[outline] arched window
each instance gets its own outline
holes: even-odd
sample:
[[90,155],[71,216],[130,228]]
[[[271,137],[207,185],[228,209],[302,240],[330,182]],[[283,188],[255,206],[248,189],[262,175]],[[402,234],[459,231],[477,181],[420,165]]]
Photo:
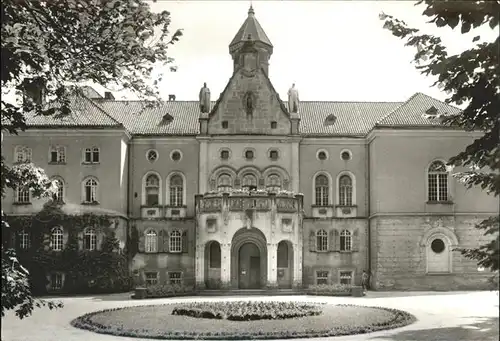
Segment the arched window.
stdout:
[[50,246],[53,251],[62,251],[64,242],[63,239],[63,229],[60,227],[56,227],[52,229],[50,239]]
[[147,232],[145,236],[145,252],[148,253],[154,253],[158,251],[158,237],[156,232],[152,230],[147,231]]
[[428,201],[437,202],[448,201],[448,173],[445,164],[441,161],[435,161],[429,166],[428,173]]
[[50,161],[48,162],[55,163],[64,163],[66,162],[66,158],[65,147],[63,146],[51,146],[50,151]]
[[31,162],[32,160],[32,149],[25,146],[16,146],[15,151],[15,161],[18,162]]
[[91,251],[92,251],[97,249],[97,236],[96,232],[94,228],[89,227],[85,229],[84,234],[84,238],[83,242],[84,250]]
[[16,195],[15,200],[16,198],[16,203],[29,203],[30,201],[30,192],[29,190],[25,188],[17,187],[16,190]]
[[170,252],[182,252],[182,235],[180,231],[174,230],[176,231],[172,231],[169,237],[169,248]]
[[154,174],[151,174],[147,176],[145,185],[146,197],[146,206],[155,206],[159,205],[159,197],[160,185],[160,181],[158,176]]
[[315,177],[315,204],[319,206],[327,206],[329,203],[329,183],[328,179],[325,175],[321,174]]
[[266,188],[269,191],[277,191],[281,190],[282,186],[281,185],[281,179],[279,175],[277,174],[270,174],[267,179]]
[[221,266],[221,252],[220,245],[218,242],[214,241],[210,244],[209,252],[210,254],[209,261],[210,259],[209,264],[210,268],[220,268]]
[[182,206],[183,204],[183,180],[181,176],[177,174],[173,175],[170,179],[170,205],[173,206]]
[[347,175],[344,175],[340,177],[339,182],[339,205],[344,206],[352,206],[352,190],[353,190],[351,177]]
[[19,247],[22,249],[28,249],[30,246],[30,236],[28,232],[27,232],[23,229],[18,233],[19,241]]
[[316,250],[319,251],[327,251],[328,249],[328,235],[326,231],[324,230],[320,230],[316,232]]
[[352,236],[351,232],[347,230],[343,230],[340,234],[340,251],[351,251],[352,247]]
[[64,183],[63,181],[59,179],[55,179],[54,182],[57,187],[57,190],[55,194],[54,192],[54,198],[53,196],[54,201],[61,202],[65,201],[64,200]]
[[220,175],[217,180],[217,190],[220,192],[229,192],[232,188],[232,179],[230,175],[226,173],[224,173]]
[[92,203],[97,202],[97,191],[98,185],[96,180],[94,179],[89,179],[85,181],[84,186],[84,202],[88,203]]
[[257,180],[255,176],[251,174],[246,174],[248,175],[243,176],[242,181],[242,188],[249,190],[256,190],[257,188]]

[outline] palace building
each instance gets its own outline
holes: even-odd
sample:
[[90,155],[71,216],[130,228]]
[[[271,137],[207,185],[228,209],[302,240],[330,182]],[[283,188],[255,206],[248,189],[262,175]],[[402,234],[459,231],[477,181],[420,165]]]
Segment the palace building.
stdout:
[[[166,101],[155,107],[145,107],[143,102],[115,100],[109,92],[104,97],[89,87],[73,100],[74,109],[70,117],[60,118],[27,115],[27,131],[3,137],[2,153],[9,165],[28,160],[41,167],[60,184],[58,196],[64,204],[61,209],[69,214],[104,213],[115,217],[113,227],[122,249],[136,233],[137,252],[131,256],[130,270],[138,284],[177,283],[204,288],[301,288],[318,284],[360,284],[362,271],[370,271],[372,287],[379,290],[416,290],[481,288],[485,286],[487,275],[478,270],[476,263],[463,257],[453,248],[478,246],[485,238],[473,225],[486,217],[499,214],[498,200],[476,188],[468,190],[454,179],[446,161],[469,145],[479,134],[442,126],[440,118],[460,110],[419,92],[402,102],[348,102],[300,101],[296,87],[290,87],[288,99],[281,99],[272,85],[272,69],[269,64],[274,48],[250,7],[248,16],[229,45],[229,52],[234,62],[234,72],[219,98],[211,98],[208,85],[203,87],[194,101]],[[10,216],[35,215],[48,199],[33,199],[29,192],[10,191],[2,202],[3,211]],[[53,226],[51,247],[56,251],[63,250],[72,226]],[[53,289],[60,287],[65,274],[48,275]],[[99,248],[100,236],[94,236],[80,247]],[[29,229],[24,229],[19,248],[28,247]]]

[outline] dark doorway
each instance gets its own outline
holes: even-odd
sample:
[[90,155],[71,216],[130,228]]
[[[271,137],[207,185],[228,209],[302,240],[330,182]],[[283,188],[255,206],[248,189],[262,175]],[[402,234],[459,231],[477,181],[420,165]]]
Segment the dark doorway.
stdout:
[[243,244],[240,248],[238,256],[239,260],[239,279],[238,283],[239,288],[244,289],[259,289],[261,286],[260,252],[257,246],[253,243],[248,242],[248,243]]

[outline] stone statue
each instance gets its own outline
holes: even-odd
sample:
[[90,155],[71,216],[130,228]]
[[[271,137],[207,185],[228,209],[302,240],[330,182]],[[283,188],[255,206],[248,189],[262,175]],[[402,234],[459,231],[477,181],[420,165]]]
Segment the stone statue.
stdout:
[[199,96],[199,101],[200,109],[201,113],[209,113],[210,109],[211,102],[210,99],[210,91],[206,84],[207,83],[204,83],[203,88],[200,89]]
[[299,107],[299,95],[298,91],[295,87],[295,82],[290,89],[288,91],[288,104],[289,112],[292,113],[298,113]]

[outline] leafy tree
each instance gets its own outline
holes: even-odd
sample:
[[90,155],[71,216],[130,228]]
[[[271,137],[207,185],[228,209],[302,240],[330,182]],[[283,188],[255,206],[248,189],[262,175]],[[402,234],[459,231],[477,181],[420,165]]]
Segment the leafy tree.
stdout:
[[[484,133],[482,137],[476,139],[461,152],[449,159],[448,165],[466,167],[470,169],[453,175],[468,188],[477,186],[496,197],[500,194],[500,116],[500,92],[499,39],[498,34],[494,41],[480,42],[481,38],[478,34],[472,40],[475,46],[456,55],[449,55],[440,38],[410,27],[404,22],[382,12],[380,19],[384,21],[384,28],[390,30],[394,36],[407,41],[405,45],[416,48],[413,62],[422,74],[436,76],[437,80],[433,83],[451,95],[445,102],[466,106],[462,113],[442,119],[444,124],[462,128],[468,131],[480,131]],[[500,13],[500,1],[484,1],[420,0],[415,4],[426,6],[422,14],[430,19],[429,23],[433,23],[438,27],[460,28],[461,33],[465,34],[474,28],[489,26],[494,32],[498,32]],[[499,217],[495,216],[482,221],[476,227],[492,238],[491,242],[474,249],[459,249],[464,256],[477,261],[479,266],[495,271],[499,270]]]
[[[180,30],[169,33],[170,12],[152,13],[148,4],[142,0],[2,0],[1,5],[1,54],[2,60],[0,74],[2,93],[16,89],[18,97],[10,101],[6,95],[1,98],[2,129],[14,134],[26,128],[25,114],[64,116],[71,113],[70,98],[78,93],[78,85],[84,82],[92,82],[108,87],[128,89],[144,99],[159,100],[157,85],[161,75],[156,80],[152,77],[154,69],[174,62],[167,53],[168,47],[176,42],[182,34]],[[28,284],[28,272],[18,264],[15,253],[2,247],[2,312],[18,307],[17,314],[21,318],[29,315],[35,307],[45,303],[33,299]],[[9,167],[1,156],[1,177],[2,198],[7,188],[29,188],[34,196],[51,196],[55,187],[49,182],[42,169],[28,163]],[[2,214],[2,229],[9,227]],[[54,307],[54,303],[49,303],[49,307]],[[176,71],[173,65],[170,71]]]

